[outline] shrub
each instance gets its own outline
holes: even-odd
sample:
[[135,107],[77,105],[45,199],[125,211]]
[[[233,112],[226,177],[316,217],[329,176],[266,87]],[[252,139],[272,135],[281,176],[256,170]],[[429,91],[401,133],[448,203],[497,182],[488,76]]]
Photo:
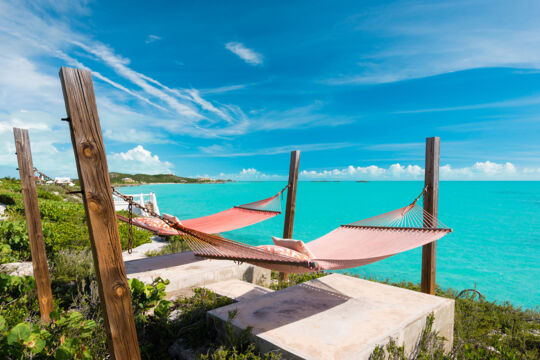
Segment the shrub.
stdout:
[[48,191],[38,188],[37,191],[38,198],[49,200],[62,201],[64,201],[63,200],[62,196],[58,195]]
[[190,250],[186,243],[181,236],[172,236],[169,242],[166,246],[159,250],[149,251],[145,253],[146,256],[151,257],[164,255],[178,253],[187,251],[191,251]]
[[[133,247],[136,247],[146,243],[150,243],[151,241],[152,234],[145,230],[133,226],[132,230],[133,238]],[[129,224],[118,221],[118,226],[122,248],[124,250],[128,248],[129,232]]]
[[[26,221],[6,221],[0,221],[0,243],[4,244],[9,246],[9,250],[12,256],[20,260],[28,260],[31,258],[30,253],[28,232],[26,226]],[[3,251],[7,253],[7,248],[3,247]]]
[[51,273],[54,278],[59,281],[77,281],[93,279],[95,277],[93,260],[91,251],[88,249],[79,250],[67,249],[61,249],[58,253],[53,262]]

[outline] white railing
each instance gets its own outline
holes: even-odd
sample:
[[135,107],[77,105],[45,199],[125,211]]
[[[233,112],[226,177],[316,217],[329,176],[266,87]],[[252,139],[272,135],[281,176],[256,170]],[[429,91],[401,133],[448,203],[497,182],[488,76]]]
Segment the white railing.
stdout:
[[[156,198],[155,193],[151,192],[147,194],[129,194],[129,196],[133,196],[134,201],[147,207],[151,205],[153,210],[156,214],[160,215],[160,213]],[[128,202],[114,195],[113,194],[113,198],[116,211],[124,210],[128,211]],[[147,212],[133,206],[132,210],[134,214],[141,216],[150,216]]]

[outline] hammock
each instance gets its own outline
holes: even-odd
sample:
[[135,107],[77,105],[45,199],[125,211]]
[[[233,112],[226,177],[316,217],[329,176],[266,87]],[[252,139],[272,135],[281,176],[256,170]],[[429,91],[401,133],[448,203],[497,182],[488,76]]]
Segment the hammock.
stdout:
[[[281,214],[281,202],[279,197],[283,190],[277,194],[269,198],[246,204],[237,206],[214,214],[198,218],[179,221],[179,220],[169,215],[167,217],[173,222],[178,222],[188,228],[211,234],[229,231],[245,227],[271,218],[277,215]],[[159,218],[137,217],[132,219],[134,225],[152,232],[161,236],[172,236],[181,234],[182,233],[172,227],[165,221]],[[119,220],[129,223],[129,219],[117,214]]]
[[378,261],[399,253],[436,241],[452,231],[441,223],[416,203],[423,193],[408,206],[377,216],[342,226],[321,237],[304,245],[312,255],[309,258],[305,256],[290,256],[269,251],[267,246],[257,247],[227,239],[217,235],[208,234],[188,227],[184,224],[173,223],[169,225],[181,233],[188,244],[195,254],[203,257],[217,259],[226,259],[249,263],[274,270],[291,273],[301,273],[325,270],[345,269],[364,265]]

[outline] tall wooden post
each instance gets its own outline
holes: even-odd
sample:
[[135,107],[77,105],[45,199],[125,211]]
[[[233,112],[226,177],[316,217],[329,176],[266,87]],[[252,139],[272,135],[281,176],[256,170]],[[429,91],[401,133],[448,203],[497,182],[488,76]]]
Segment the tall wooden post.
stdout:
[[[423,206],[425,211],[433,217],[424,217],[424,227],[437,227],[439,187],[439,172],[440,150],[440,137],[426,138],[425,178],[426,193],[424,195],[424,201]],[[421,291],[430,294],[435,294],[436,276],[436,241],[423,246],[422,255]]]
[[113,358],[117,360],[140,359],[140,355],[129,288],[125,270],[110,183],[106,156],[95,97],[91,73],[86,70],[61,67],[60,75],[77,168],[88,224],[105,326],[107,331],[109,347]]
[[25,129],[13,128],[14,134],[23,198],[32,259],[33,268],[37,291],[40,311],[42,320],[48,322],[50,321],[50,313],[53,309],[53,303],[50,279],[41,221],[34,175],[34,170],[29,139],[28,130]]
[[[296,200],[297,185],[299,169],[300,151],[296,150],[291,152],[288,187],[285,217],[284,225],[283,238],[292,238],[293,236],[294,221]],[[287,274],[283,273],[280,273],[280,278],[283,280],[287,280]]]

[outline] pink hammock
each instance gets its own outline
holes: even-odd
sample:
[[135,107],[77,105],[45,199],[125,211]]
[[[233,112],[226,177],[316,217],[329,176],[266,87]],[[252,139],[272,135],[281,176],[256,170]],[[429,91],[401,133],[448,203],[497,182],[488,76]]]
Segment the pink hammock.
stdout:
[[[283,190],[276,195],[266,199],[238,206],[210,215],[198,218],[183,220],[179,223],[188,228],[211,234],[225,232],[245,227],[271,218],[281,213],[281,202],[279,196]],[[172,236],[181,234],[182,233],[170,226],[164,221],[157,218],[138,217],[133,219],[133,225],[137,226],[155,233],[161,236]],[[130,222],[126,217],[117,216],[121,221]]]
[[[203,257],[219,259],[226,259],[245,262],[278,271],[293,273],[300,273],[327,270],[345,269],[364,265],[378,261],[399,253],[436,241],[452,231],[434,218],[416,203],[418,198],[408,206],[372,218],[341,226],[329,233],[306,244],[296,241],[289,241],[292,245],[288,248],[272,245],[256,247],[202,232],[189,228],[183,224],[172,224],[182,235],[195,254]],[[300,248],[304,248],[305,252],[301,254],[295,253],[291,254],[291,250],[295,252]]]

